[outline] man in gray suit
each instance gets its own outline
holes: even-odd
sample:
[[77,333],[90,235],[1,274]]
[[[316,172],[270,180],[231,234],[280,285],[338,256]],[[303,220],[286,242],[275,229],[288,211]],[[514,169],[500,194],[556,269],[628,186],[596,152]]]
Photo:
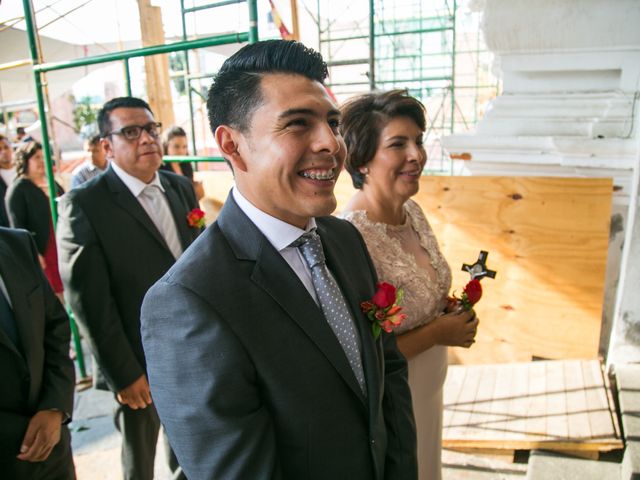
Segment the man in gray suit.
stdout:
[[217,144],[234,171],[235,185],[217,220],[146,295],[142,308],[141,329],[152,396],[177,456],[189,479],[300,479],[399,480],[416,478],[415,430],[405,360],[398,351],[393,335],[373,336],[369,322],[360,310],[360,303],[373,297],[377,278],[362,238],[349,223],[328,216],[335,208],[334,184],[345,159],[345,145],[339,133],[340,114],[323,85],[328,70],[320,55],[297,42],[277,40],[248,45],[225,61],[208,94],[209,119]]

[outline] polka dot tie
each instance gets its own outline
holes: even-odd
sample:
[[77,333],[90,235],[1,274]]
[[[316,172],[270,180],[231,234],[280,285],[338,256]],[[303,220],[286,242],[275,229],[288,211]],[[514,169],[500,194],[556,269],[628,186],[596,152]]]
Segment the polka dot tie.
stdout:
[[330,274],[326,265],[321,240],[314,230],[303,235],[290,245],[293,247],[298,248],[311,271],[313,285],[322,311],[326,319],[343,349],[363,393],[366,393],[364,374],[360,352],[359,340],[352,316],[344,298],[336,281]]

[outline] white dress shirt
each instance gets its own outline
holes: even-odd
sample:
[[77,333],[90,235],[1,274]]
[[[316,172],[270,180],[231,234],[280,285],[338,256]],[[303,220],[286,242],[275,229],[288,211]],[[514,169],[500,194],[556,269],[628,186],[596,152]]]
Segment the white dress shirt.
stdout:
[[[115,162],[110,162],[110,164],[116,174],[130,191],[145,211],[152,221],[155,217],[155,213],[152,205],[146,195],[142,195],[142,193],[147,186],[157,186],[164,194],[162,197],[166,205],[168,212],[171,212],[170,206],[166,197],[166,193],[160,181],[159,175],[156,171],[151,182],[147,184],[135,177],[131,175],[118,166]],[[171,223],[177,240],[179,238],[178,231],[174,221]],[[182,252],[182,248],[179,244],[180,253],[179,251],[177,256],[174,252],[174,255],[177,259]]]
[[11,168],[6,169],[0,168],[0,176],[4,182],[7,187],[10,187],[17,175],[16,169],[13,165]]
[[234,199],[239,207],[265,236],[267,239],[294,271],[314,300],[318,305],[318,301],[313,284],[310,270],[303,258],[298,248],[288,246],[305,233],[316,229],[316,223],[314,218],[310,218],[309,222],[304,230],[276,218],[262,211],[256,207],[240,193],[237,187],[233,187],[232,194]]

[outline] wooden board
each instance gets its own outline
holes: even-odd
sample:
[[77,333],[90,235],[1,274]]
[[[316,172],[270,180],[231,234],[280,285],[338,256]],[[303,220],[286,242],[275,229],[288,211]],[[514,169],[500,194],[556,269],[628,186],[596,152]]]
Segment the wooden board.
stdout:
[[[462,263],[474,263],[480,250],[490,251],[488,265],[499,272],[496,279],[483,279],[484,295],[476,309],[481,321],[476,344],[470,349],[450,348],[450,363],[474,364],[530,361],[534,357],[553,359],[578,358],[596,358],[598,353],[612,192],[612,179],[517,177],[422,177],[420,191],[414,198],[422,207],[453,270],[453,290],[460,292],[470,277],[461,268]],[[207,195],[224,202],[233,182],[230,172],[199,172],[204,180]],[[343,172],[336,187],[339,211],[354,193],[349,176]]]
[[608,387],[599,360],[563,360],[495,365],[455,365],[450,367],[444,390],[444,415],[443,444],[444,448],[491,450],[514,450],[539,448],[567,451],[607,451],[623,447],[614,406],[608,394]]

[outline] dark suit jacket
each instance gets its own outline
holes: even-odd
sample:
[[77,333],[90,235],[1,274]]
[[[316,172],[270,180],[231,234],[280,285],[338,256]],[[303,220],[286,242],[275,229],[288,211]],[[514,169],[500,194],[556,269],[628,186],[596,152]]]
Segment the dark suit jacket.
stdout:
[[36,412],[41,410],[58,409],[70,416],[72,411],[75,382],[74,366],[69,356],[70,331],[67,314],[50,287],[40,267],[35,246],[27,231],[0,228],[0,271],[10,298],[21,342],[18,349],[0,328],[0,422],[0,472],[4,461],[13,460],[18,453],[29,421]]
[[[140,336],[140,308],[144,295],[150,286],[164,274],[175,261],[164,239],[137,200],[110,167],[105,173],[72,190],[60,199],[57,235],[60,269],[67,298],[77,320],[89,341],[99,367],[94,376],[96,387],[119,392],[145,373],[145,362]],[[182,245],[185,250],[201,231],[188,225],[187,215],[197,204],[191,183],[188,179],[166,172],[158,172],[172,211]]]
[[5,200],[6,194],[8,187],[2,177],[0,177],[0,227],[9,227],[10,223],[9,222],[9,218],[7,213]]
[[[45,193],[36,185],[27,178],[22,177],[15,180],[8,190],[6,197],[6,204],[11,226],[15,228],[20,228],[28,230],[33,235],[39,255],[44,255],[48,241],[50,232],[51,212],[49,199]],[[65,192],[60,185],[56,184],[58,196]]]
[[397,480],[417,478],[415,432],[405,360],[396,348],[394,336],[385,334],[374,341],[369,322],[360,310],[359,303],[374,296],[376,274],[360,234],[349,223],[332,217],[316,218],[328,265],[345,295],[359,331],[368,396],[363,395],[341,347],[317,305],[287,263],[229,196],[217,221],[146,295],[142,310],[142,337],[148,364],[148,373],[154,402],[181,466],[190,479],[302,479]]

